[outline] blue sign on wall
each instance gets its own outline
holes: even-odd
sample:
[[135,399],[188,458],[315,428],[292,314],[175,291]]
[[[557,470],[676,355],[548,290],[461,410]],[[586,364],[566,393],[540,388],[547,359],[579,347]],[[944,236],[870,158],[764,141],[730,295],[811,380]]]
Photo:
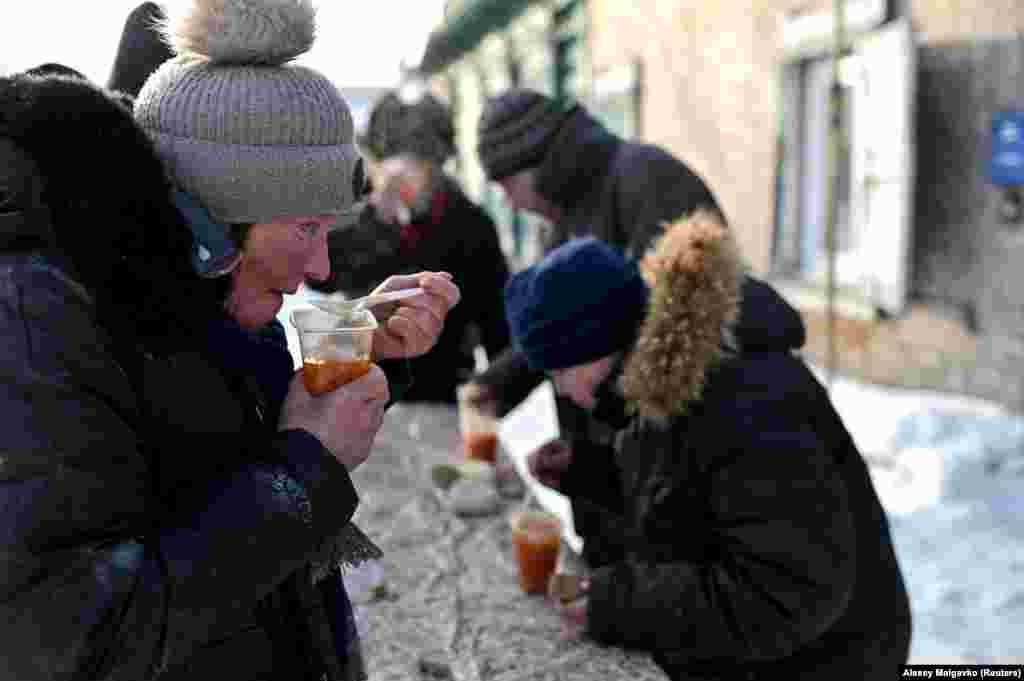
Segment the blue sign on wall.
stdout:
[[993,183],[1000,186],[1017,185],[1024,185],[1024,111],[1004,111],[993,114],[992,140],[991,179]]

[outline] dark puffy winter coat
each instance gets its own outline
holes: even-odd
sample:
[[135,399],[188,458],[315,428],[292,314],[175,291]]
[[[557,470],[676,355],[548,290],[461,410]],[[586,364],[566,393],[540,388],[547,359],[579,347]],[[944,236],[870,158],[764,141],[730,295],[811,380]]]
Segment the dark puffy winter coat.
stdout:
[[897,677],[908,656],[911,622],[908,598],[883,510],[862,457],[818,381],[794,352],[804,343],[804,327],[797,312],[764,283],[740,276],[724,230],[683,222],[641,263],[653,287],[649,315],[619,379],[604,384],[595,414],[618,429],[611,447],[575,443],[576,453],[564,483],[593,573],[588,612],[589,633],[602,643],[649,649],[673,679],[844,679],[865,681]]
[[[0,501],[0,678],[21,680],[230,678],[244,680],[348,678],[357,653],[338,646],[355,640],[352,619],[337,616],[345,610],[336,559],[356,559],[373,548],[349,522],[358,500],[347,470],[307,431],[277,432],[277,411],[292,373],[291,358],[276,340],[244,332],[220,313],[221,304],[190,271],[188,229],[172,203],[164,168],[122,103],[82,80],[17,78],[0,79],[0,206],[0,412],[4,416]],[[97,158],[108,160],[106,173],[94,173]]]
[[484,211],[467,198],[454,181],[445,176],[433,196],[429,212],[403,228],[376,220],[373,207],[366,207],[354,224],[332,232],[328,238],[332,270],[331,279],[324,284],[310,283],[312,287],[321,290],[340,290],[351,296],[364,295],[390,275],[427,271],[448,271],[463,294],[459,304],[451,310],[437,344],[427,353],[409,362],[416,381],[402,397],[402,401],[456,402],[455,388],[472,374],[474,367],[473,346],[480,343],[491,361],[510,344],[510,333],[504,314],[502,292],[510,274],[494,223]]
[[21,254],[4,256],[0,268],[3,352],[0,400],[7,425],[4,445],[2,613],[3,677],[13,679],[90,678],[143,679],[164,665],[184,678],[297,678],[296,656],[334,654],[323,596],[311,579],[310,564],[321,547],[343,531],[358,502],[348,472],[307,432],[278,432],[266,397],[243,375],[195,352],[143,360],[140,397],[111,349],[111,339],[95,323],[88,292],[44,258]]
[[[623,140],[609,131],[580,107],[563,124],[537,171],[536,186],[539,193],[561,209],[562,218],[545,237],[545,252],[574,237],[594,236],[618,248],[630,258],[640,258],[663,231],[663,225],[687,215],[700,208],[721,212],[715,197],[701,178],[683,162],[657,146]],[[498,389],[502,412],[516,405],[538,384],[543,376],[528,369],[522,356],[513,350],[505,354],[477,380]]]

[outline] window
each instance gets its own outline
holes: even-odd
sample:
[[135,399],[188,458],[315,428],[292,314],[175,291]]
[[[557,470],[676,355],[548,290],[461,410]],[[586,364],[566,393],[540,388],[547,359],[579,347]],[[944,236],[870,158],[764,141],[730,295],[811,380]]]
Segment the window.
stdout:
[[[807,66],[805,79],[806,97],[804,103],[805,134],[802,147],[804,175],[804,186],[800,196],[803,219],[801,224],[799,269],[801,277],[820,284],[825,284],[828,259],[826,237],[831,195],[829,171],[829,156],[831,152],[830,107],[829,97],[833,82],[833,66],[830,59],[817,59]],[[852,108],[858,104],[851,92],[856,85],[849,80],[855,57],[849,57],[841,62],[839,92],[841,104],[838,132],[835,196],[835,241],[838,279],[845,286],[858,287],[860,278],[857,260],[857,243],[861,238],[851,220],[851,178],[852,168],[850,147]]]
[[642,63],[638,60],[608,70],[595,77],[589,99],[589,109],[608,129],[624,139],[638,138],[641,133],[642,71]]
[[912,216],[914,172],[913,133],[916,50],[907,19],[892,22],[855,40],[851,53],[840,62],[839,91],[842,115],[838,121],[837,182],[833,198],[829,165],[831,121],[829,99],[833,84],[832,61],[824,55],[799,58],[783,66],[776,217],[773,266],[777,274],[819,288],[825,284],[829,261],[825,238],[829,217],[829,202],[834,198],[836,234],[836,279],[841,291],[890,314],[899,314],[905,305]]

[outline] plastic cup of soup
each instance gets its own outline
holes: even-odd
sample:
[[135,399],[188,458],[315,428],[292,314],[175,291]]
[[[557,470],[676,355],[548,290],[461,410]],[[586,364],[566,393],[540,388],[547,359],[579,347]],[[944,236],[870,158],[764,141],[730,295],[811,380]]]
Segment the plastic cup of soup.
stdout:
[[554,514],[542,511],[523,511],[512,514],[511,518],[512,542],[514,549],[520,584],[524,594],[546,594],[549,582],[556,569],[561,542],[561,520]]
[[465,458],[493,464],[496,463],[498,442],[497,431],[497,420],[495,416],[484,411],[479,405],[480,400],[479,387],[470,382],[457,387],[457,402],[460,430]]
[[303,378],[306,389],[313,395],[325,394],[368,373],[372,363],[372,342],[374,332],[379,325],[369,309],[358,309],[341,316],[315,308],[293,310],[291,314],[291,322],[298,332],[303,366]]

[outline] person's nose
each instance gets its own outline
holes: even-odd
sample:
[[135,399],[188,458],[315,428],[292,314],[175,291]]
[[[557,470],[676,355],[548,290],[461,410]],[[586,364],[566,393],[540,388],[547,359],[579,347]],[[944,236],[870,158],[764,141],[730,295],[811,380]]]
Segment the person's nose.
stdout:
[[[324,281],[329,278],[331,271],[329,253],[326,236],[319,240],[317,247],[308,264],[305,272],[306,278],[315,281]],[[326,234],[326,228],[324,230]]]

